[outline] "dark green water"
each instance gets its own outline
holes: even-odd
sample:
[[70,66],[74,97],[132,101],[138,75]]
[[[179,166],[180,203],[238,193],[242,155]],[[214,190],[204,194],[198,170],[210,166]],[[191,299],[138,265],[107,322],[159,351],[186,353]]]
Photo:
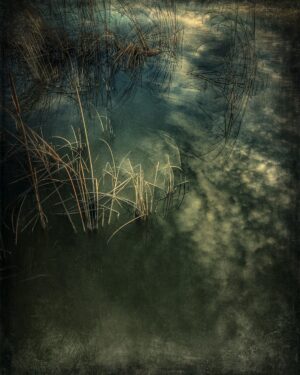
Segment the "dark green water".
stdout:
[[[6,234],[10,254],[5,259],[1,272],[3,337],[2,342],[2,366],[4,374],[112,374],[297,374],[299,367],[298,349],[299,343],[299,256],[297,252],[297,200],[299,132],[297,128],[299,83],[297,54],[299,50],[296,23],[289,10],[266,9],[258,6],[256,10],[255,41],[257,68],[253,94],[247,103],[240,131],[236,141],[220,153],[213,152],[204,157],[216,139],[224,117],[224,102],[218,90],[190,74],[202,67],[207,71],[216,66],[228,42],[224,29],[212,27],[209,9],[192,4],[178,7],[178,20],[185,27],[181,59],[175,69],[169,92],[151,91],[147,81],[124,103],[113,108],[111,116],[115,131],[113,150],[118,161],[129,151],[132,159],[148,167],[164,161],[168,153],[177,162],[177,152],[169,141],[170,137],[182,151],[182,165],[189,183],[189,189],[179,209],[173,211],[165,218],[158,215],[147,225],[133,223],[122,230],[107,244],[111,229],[102,229],[97,233],[75,235],[64,217],[55,219],[46,233],[37,228],[22,234],[17,247]],[[66,99],[53,108],[43,129],[49,135],[70,135],[70,124],[79,120],[72,105]],[[89,121],[94,153],[98,152],[96,121],[92,117]],[[240,8],[240,15],[249,23],[253,22],[246,6]],[[222,11],[232,16],[232,8]],[[221,12],[217,5],[213,11]]]

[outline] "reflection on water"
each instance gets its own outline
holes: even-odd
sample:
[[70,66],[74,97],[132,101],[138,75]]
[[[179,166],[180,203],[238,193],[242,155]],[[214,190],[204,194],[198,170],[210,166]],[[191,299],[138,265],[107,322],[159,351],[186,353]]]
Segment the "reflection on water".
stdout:
[[[291,35],[286,35],[284,28],[290,17],[289,11],[277,20],[282,26],[270,23],[265,9],[257,5],[254,31],[253,6],[181,5],[177,6],[177,21],[184,30],[182,55],[175,68],[169,90],[153,89],[153,79],[145,80],[126,101],[109,109],[98,103],[100,113],[107,111],[115,133],[111,146],[118,161],[129,152],[134,163],[142,163],[146,172],[169,155],[174,163],[181,161],[184,172],[189,182],[189,189],[179,209],[172,210],[167,217],[156,215],[146,224],[137,222],[127,226],[107,244],[111,230],[103,227],[96,233],[73,233],[65,217],[59,216],[49,224],[49,231],[43,232],[37,225],[34,232],[24,231],[16,247],[7,233],[6,248],[12,252],[5,260],[1,273],[4,303],[3,367],[11,374],[34,373],[143,373],[156,374],[174,373],[217,374],[221,373],[296,374],[298,365],[297,346],[297,269],[295,221],[297,146],[295,88],[290,66],[295,67],[291,57],[296,43]],[[81,122],[72,100],[64,97],[52,104],[43,121],[44,137],[71,135],[71,125]],[[97,152],[97,116],[91,111],[88,117],[92,151]],[[232,43],[233,17],[239,17],[243,35],[249,38],[249,45],[242,44],[240,30],[234,30],[238,42]],[[255,39],[255,50],[240,52],[245,46],[253,48]],[[34,121],[39,121],[39,115],[30,114]],[[144,15],[155,10],[144,8]],[[227,78],[230,86],[220,84]],[[225,134],[231,126],[233,119],[230,137]]]

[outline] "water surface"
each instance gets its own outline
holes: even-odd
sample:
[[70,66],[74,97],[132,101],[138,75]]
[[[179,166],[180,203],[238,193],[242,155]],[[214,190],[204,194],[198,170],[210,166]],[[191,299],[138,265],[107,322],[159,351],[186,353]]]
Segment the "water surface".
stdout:
[[[5,333],[3,363],[9,374],[30,373],[70,373],[221,374],[296,374],[299,365],[297,351],[298,318],[297,289],[299,283],[296,248],[297,156],[298,134],[296,125],[298,88],[297,61],[294,57],[298,49],[295,21],[292,9],[279,12],[275,6],[268,8],[257,5],[254,24],[252,5],[239,6],[238,14],[248,28],[256,59],[250,62],[246,78],[253,84],[246,101],[242,103],[243,110],[234,125],[228,144],[224,146],[224,120],[228,114],[225,100],[218,86],[194,74],[219,69],[224,73],[224,58],[231,42],[227,19],[236,15],[235,4],[204,6],[178,4],[178,21],[184,29],[182,54],[175,67],[169,89],[153,89],[147,78],[124,103],[114,102],[110,114],[115,133],[112,148],[118,161],[129,152],[134,163],[142,163],[148,174],[158,162],[165,163],[168,154],[174,163],[181,161],[185,176],[189,181],[189,188],[180,207],[171,211],[167,216],[157,215],[147,225],[132,223],[121,231],[107,244],[111,229],[104,228],[97,233],[74,233],[65,217],[58,217],[45,233],[38,227],[23,234],[9,257],[10,272],[3,268],[3,288]],[[81,121],[72,101],[65,99],[52,107],[42,128],[47,137],[71,135],[70,125]],[[88,121],[93,150],[106,162],[110,156],[98,140],[99,130],[95,115],[91,114]],[[242,64],[237,58],[231,64]]]

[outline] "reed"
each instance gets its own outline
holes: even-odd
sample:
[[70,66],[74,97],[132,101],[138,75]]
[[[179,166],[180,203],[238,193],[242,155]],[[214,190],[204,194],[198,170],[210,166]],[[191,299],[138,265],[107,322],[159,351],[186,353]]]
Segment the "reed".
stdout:
[[[101,140],[106,146],[109,151],[110,159],[103,168],[100,176],[95,176],[95,170],[92,180],[88,157],[84,156],[86,147],[80,136],[80,131],[74,133],[74,141],[59,137],[62,143],[56,146],[50,144],[34,131],[24,126],[28,143],[27,147],[20,135],[11,135],[20,146],[19,153],[27,150],[32,161],[32,167],[35,171],[31,186],[18,196],[18,205],[12,211],[12,225],[14,229],[16,243],[20,234],[30,226],[35,229],[38,217],[41,221],[41,206],[44,212],[48,209],[51,200],[51,216],[57,214],[66,216],[74,231],[77,232],[77,220],[72,217],[79,217],[83,231],[97,230],[99,226],[104,227],[114,225],[121,219],[123,223],[115,229],[109,237],[108,242],[122,229],[134,222],[147,223],[152,215],[160,214],[160,206],[164,217],[174,206],[174,201],[180,187],[185,187],[187,181],[177,181],[175,170],[179,170],[180,166],[174,166],[169,162],[161,166],[159,162],[155,166],[152,173],[147,173],[153,177],[149,180],[145,178],[145,173],[141,164],[133,165],[130,159],[126,156],[117,164],[110,146],[105,140]],[[35,186],[38,186],[39,200],[35,207],[25,211],[25,202],[29,196],[30,191],[35,192]],[[29,178],[32,172],[28,164],[23,167],[27,170],[24,176],[17,178],[13,183],[18,183],[23,179]],[[53,207],[62,207],[64,211],[54,212]],[[131,218],[124,222],[124,218],[129,214]]]
[[17,132],[20,134],[22,145],[23,143],[26,154],[29,172],[28,176],[30,180],[32,188],[34,192],[36,206],[40,219],[41,226],[45,229],[47,224],[47,218],[44,212],[43,208],[41,204],[39,188],[39,182],[36,169],[33,164],[30,153],[30,146],[31,140],[28,136],[27,130],[21,116],[21,110],[16,91],[15,85],[12,76],[10,76],[10,80],[12,93],[12,101],[14,105],[16,116],[16,124]]
[[98,123],[100,127],[101,133],[101,138],[105,140],[108,144],[112,143],[115,137],[114,129],[113,128],[110,118],[106,115],[100,115],[99,113],[95,108],[97,119],[98,119]]
[[[238,136],[246,108],[250,99],[254,92],[256,77],[257,63],[256,52],[255,19],[256,18],[255,3],[250,3],[246,6],[242,6],[238,2],[234,3],[230,3],[224,2],[219,5],[213,4],[212,9],[208,12],[211,17],[210,26],[214,29],[223,31],[223,36],[227,45],[226,52],[222,58],[218,66],[214,66],[210,69],[201,67],[190,74],[209,85],[211,89],[216,92],[217,97],[221,98],[224,104],[223,121],[222,127],[218,132],[216,141],[212,146],[208,154],[213,152],[214,158],[225,150],[231,152]],[[206,116],[208,120],[212,122],[212,128],[214,125],[212,117]],[[194,156],[207,156],[195,152]],[[201,109],[205,114],[205,109]]]
[[[7,156],[15,159],[25,172],[20,176],[15,176],[14,185],[28,180],[29,184],[24,191],[20,193],[17,199],[17,205],[12,209],[11,220],[16,244],[21,233],[31,226],[33,231],[39,221],[44,230],[46,229],[50,216],[57,214],[66,216],[74,231],[77,232],[78,218],[83,231],[97,231],[101,222],[101,227],[115,225],[120,218],[123,223],[113,231],[109,238],[108,242],[122,229],[133,222],[146,223],[152,215],[159,214],[159,206],[163,206],[163,217],[175,207],[174,203],[178,189],[185,186],[188,182],[179,180],[176,171],[182,172],[180,165],[173,165],[168,156],[166,165],[157,162],[152,171],[147,171],[150,179],[145,177],[145,170],[141,164],[133,164],[127,154],[118,162],[115,157],[111,145],[106,139],[99,138],[108,151],[109,159],[104,165],[105,152],[101,156],[103,166],[100,171],[95,169],[95,162],[98,157],[93,151],[90,143],[89,130],[78,88],[75,84],[75,90],[77,94],[77,103],[81,120],[81,128],[73,129],[73,140],[62,137],[54,137],[57,143],[50,143],[40,134],[26,125],[22,118],[20,105],[12,75],[10,79],[14,112],[10,113],[16,124],[16,131],[7,131],[12,144],[11,150]],[[98,113],[102,134],[105,130],[102,116]],[[63,211],[55,212],[55,207],[62,207]],[[35,204],[30,207],[30,200],[33,196]],[[129,212],[130,218],[124,223],[124,219]]]
[[[135,6],[124,1],[112,1],[106,0],[102,2],[90,1],[76,3],[67,1],[62,4],[50,1],[51,8],[42,11],[36,4],[35,8],[29,4],[16,17],[11,28],[6,34],[10,36],[7,42],[6,54],[8,61],[14,62],[8,66],[14,69],[14,75],[23,77],[24,93],[20,99],[28,104],[28,109],[41,97],[40,92],[53,92],[73,97],[76,101],[77,95],[73,82],[77,79],[82,100],[100,97],[104,105],[112,105],[112,96],[116,86],[116,80],[120,73],[126,74],[128,82],[124,88],[117,88],[120,92],[115,95],[121,100],[129,96],[136,84],[141,81],[142,76],[151,73],[151,81],[155,81],[158,86],[162,84],[166,76],[171,76],[167,72],[176,59],[181,32],[176,19],[176,6],[169,6],[167,11],[152,12],[150,22],[144,20],[139,7]],[[38,88],[32,91],[32,85]],[[151,4],[154,8],[159,5]],[[167,0],[166,4],[172,4]],[[27,108],[23,105],[23,111]]]
[[167,157],[168,161],[166,165],[161,166],[158,161],[152,174],[152,179],[150,180],[145,179],[145,173],[141,164],[133,165],[129,157],[127,160],[127,165],[124,165],[123,169],[123,173],[128,176],[130,182],[128,185],[129,190],[132,194],[130,199],[125,202],[130,205],[132,218],[116,229],[111,235],[108,240],[109,243],[114,236],[128,225],[134,222],[147,223],[153,214],[159,214],[159,206],[162,206],[162,214],[165,218],[169,212],[176,207],[179,208],[186,192],[187,180],[178,181],[174,173],[174,169],[181,171],[181,166],[171,165],[169,157]]

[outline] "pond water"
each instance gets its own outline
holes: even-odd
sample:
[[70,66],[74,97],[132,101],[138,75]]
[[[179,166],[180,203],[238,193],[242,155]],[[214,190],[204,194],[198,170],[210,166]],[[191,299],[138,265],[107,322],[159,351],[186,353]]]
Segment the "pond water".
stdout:
[[[208,6],[190,2],[177,4],[177,21],[182,31],[182,44],[176,61],[172,62],[172,73],[169,87],[156,86],[151,71],[151,62],[143,68],[142,79],[123,102],[113,97],[110,108],[98,102],[95,106],[100,113],[109,117],[115,134],[110,146],[118,162],[129,153],[132,163],[143,165],[145,176],[152,176],[158,161],[162,166],[169,159],[174,165],[181,166],[184,179],[188,181],[184,198],[165,215],[159,212],[146,223],[134,221],[123,228],[108,242],[112,233],[131,217],[113,221],[112,225],[90,233],[74,232],[65,216],[53,217],[46,232],[37,225],[21,234],[16,245],[7,228],[4,235],[6,254],[1,271],[3,336],[2,341],[2,366],[6,374],[90,373],[141,374],[296,374],[299,366],[297,350],[299,329],[297,230],[296,226],[298,145],[299,137],[297,126],[299,85],[297,57],[296,9],[248,4],[212,3]],[[58,102],[52,92],[50,109],[39,123],[40,115],[38,110],[28,117],[33,124],[42,123],[43,133],[48,140],[55,136],[72,137],[72,126],[77,127],[81,120],[77,105],[64,96]],[[92,155],[99,160],[94,172],[100,176],[105,163],[111,161],[107,147],[98,139],[103,137],[96,112],[92,110],[86,116]],[[237,15],[240,21],[239,29],[233,29]],[[226,143],[224,134],[231,125]]]

